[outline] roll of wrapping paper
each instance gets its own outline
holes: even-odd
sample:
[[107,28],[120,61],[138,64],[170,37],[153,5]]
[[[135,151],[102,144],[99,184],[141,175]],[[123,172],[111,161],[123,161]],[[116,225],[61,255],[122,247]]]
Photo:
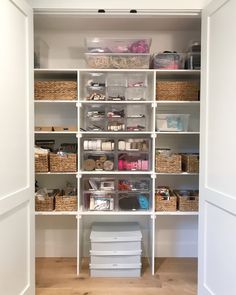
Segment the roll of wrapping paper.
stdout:
[[103,170],[103,162],[99,160],[96,160],[95,169],[99,170]]
[[99,160],[103,163],[107,160],[107,158],[104,154],[104,156],[100,156]]
[[111,160],[107,160],[105,161],[103,166],[105,171],[112,171],[114,167],[114,164]]
[[84,170],[89,171],[91,171],[95,169],[96,164],[95,160],[92,159],[88,159],[84,161],[83,166],[84,166]]

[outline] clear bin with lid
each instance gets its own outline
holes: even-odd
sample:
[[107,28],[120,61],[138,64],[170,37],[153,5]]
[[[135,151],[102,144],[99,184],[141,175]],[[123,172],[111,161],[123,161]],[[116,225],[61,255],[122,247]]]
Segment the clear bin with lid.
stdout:
[[143,37],[137,38],[110,38],[88,37],[85,41],[87,49],[88,52],[95,53],[149,53],[150,51],[151,42],[151,38],[141,38]]

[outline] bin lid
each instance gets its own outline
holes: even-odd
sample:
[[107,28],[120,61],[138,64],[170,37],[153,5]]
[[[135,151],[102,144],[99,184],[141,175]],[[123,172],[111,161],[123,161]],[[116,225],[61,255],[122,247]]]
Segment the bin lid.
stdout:
[[123,251],[98,251],[90,250],[90,256],[135,256],[140,255],[141,257],[142,251],[142,250]]
[[90,237],[91,242],[113,242],[132,241],[141,241],[142,237],[142,234],[138,223],[134,222],[114,222],[110,223],[94,223],[92,226]]
[[89,265],[90,269],[140,269],[141,267],[141,263],[131,264],[123,264],[115,263],[113,264],[91,264]]

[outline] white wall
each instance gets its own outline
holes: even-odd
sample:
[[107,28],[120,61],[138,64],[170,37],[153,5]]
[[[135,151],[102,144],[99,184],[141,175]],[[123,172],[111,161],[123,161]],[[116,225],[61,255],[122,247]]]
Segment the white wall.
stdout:
[[142,1],[132,0],[128,0],[130,1],[124,0],[115,1],[107,0],[93,0],[89,1],[77,0],[31,0],[32,4],[34,8],[61,8],[61,9],[65,8],[88,9],[133,9],[177,9],[202,9],[205,5],[212,0],[151,0]]

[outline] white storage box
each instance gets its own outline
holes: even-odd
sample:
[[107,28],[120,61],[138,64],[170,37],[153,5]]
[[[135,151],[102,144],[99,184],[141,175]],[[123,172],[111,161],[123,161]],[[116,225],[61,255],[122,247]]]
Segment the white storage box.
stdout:
[[96,223],[92,226],[92,230],[90,235],[91,245],[91,250],[94,251],[141,251],[141,243],[142,235],[138,223]]
[[91,277],[140,277],[141,275],[141,265],[140,263],[138,264],[90,264],[90,273]]
[[90,251],[90,263],[93,264],[140,264],[141,262],[141,250],[137,250],[139,251]]
[[115,53],[85,53],[86,57],[87,64],[89,68],[100,69],[149,69],[150,54],[125,53],[119,53],[121,54]]
[[188,126],[190,114],[157,114],[157,129],[158,131],[177,132],[183,132],[188,131]]

